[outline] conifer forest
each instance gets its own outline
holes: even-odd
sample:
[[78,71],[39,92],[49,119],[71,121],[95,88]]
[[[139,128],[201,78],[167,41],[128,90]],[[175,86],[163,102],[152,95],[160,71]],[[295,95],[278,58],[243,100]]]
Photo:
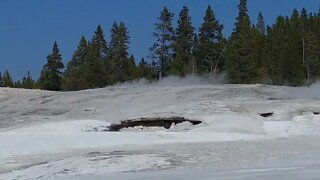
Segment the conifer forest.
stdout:
[[[164,77],[173,75],[183,77],[188,75],[212,77],[221,74],[226,74],[226,83],[239,84],[253,84],[258,83],[274,85],[302,86],[312,84],[320,77],[320,12],[309,12],[305,9],[293,9],[291,16],[278,16],[272,25],[266,26],[263,13],[259,13],[258,17],[249,17],[247,4],[247,0],[239,0],[238,9],[238,15],[235,21],[232,34],[227,37],[223,35],[224,27],[216,17],[213,7],[209,5],[203,15],[202,23],[199,28],[192,25],[192,18],[189,14],[190,9],[184,5],[178,15],[173,14],[167,6],[163,8],[154,24],[154,33],[149,36],[154,39],[154,44],[150,44],[149,54],[145,58],[137,59],[128,52],[130,45],[130,31],[124,22],[114,22],[110,30],[105,30],[98,24],[91,40],[83,36],[79,38],[79,44],[72,57],[67,64],[63,64],[58,42],[53,42],[52,51],[44,59],[44,64],[39,79],[33,79],[31,73],[27,72],[25,77],[15,82],[8,71],[2,72],[0,76],[0,87],[10,87],[32,89],[36,88],[57,91],[72,91],[102,87],[128,81],[133,81],[144,78],[151,81],[155,81]],[[257,18],[257,24],[252,24],[252,18]],[[178,20],[174,22],[175,15]]]

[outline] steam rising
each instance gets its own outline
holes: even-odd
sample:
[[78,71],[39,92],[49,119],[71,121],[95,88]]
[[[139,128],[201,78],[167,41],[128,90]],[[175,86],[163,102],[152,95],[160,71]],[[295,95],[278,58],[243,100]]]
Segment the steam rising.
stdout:
[[145,79],[140,79],[136,81],[131,82],[127,82],[119,84],[117,85],[128,85],[143,86],[147,85],[158,86],[179,86],[198,85],[206,85],[211,84],[215,85],[220,84],[225,84],[226,82],[226,74],[219,74],[221,75],[209,76],[210,75],[204,76],[199,76],[187,75],[186,77],[174,76],[169,76],[162,79],[161,80],[149,81]]
[[284,96],[283,98],[288,99],[320,99],[320,82],[318,82],[313,84],[309,87],[298,87],[290,89],[288,91]]

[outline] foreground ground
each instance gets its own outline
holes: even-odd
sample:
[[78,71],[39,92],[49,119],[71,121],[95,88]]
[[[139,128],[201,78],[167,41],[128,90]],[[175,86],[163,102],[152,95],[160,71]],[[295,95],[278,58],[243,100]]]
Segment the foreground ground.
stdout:
[[[172,79],[154,84],[139,83],[115,86],[101,89],[62,93],[34,90],[0,89],[0,179],[47,179],[62,180],[117,179],[176,179],[256,179],[260,180],[273,179],[320,179],[320,101],[315,92],[319,92],[317,86],[306,88],[277,87],[261,85],[213,85],[204,80],[196,79],[176,81]],[[203,121],[198,125],[177,125],[169,129],[159,128],[138,128],[124,129],[120,132],[104,132],[105,128],[112,123],[128,119],[147,117],[171,117],[178,116]],[[263,118],[260,114],[269,116]]]

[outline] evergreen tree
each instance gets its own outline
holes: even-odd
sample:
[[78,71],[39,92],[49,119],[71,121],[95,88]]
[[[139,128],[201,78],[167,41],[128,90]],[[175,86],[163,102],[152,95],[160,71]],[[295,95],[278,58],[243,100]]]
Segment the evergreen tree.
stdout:
[[55,41],[53,48],[52,54],[48,55],[47,58],[47,63],[44,65],[42,70],[41,73],[39,81],[39,85],[41,89],[49,90],[58,91],[61,89],[61,80],[62,74],[61,69],[65,68],[64,67],[59,49],[57,44]]
[[132,54],[128,60],[128,66],[124,69],[126,70],[127,80],[133,80],[138,78],[137,71],[137,69],[135,59],[133,55]]
[[65,90],[78,90],[83,89],[84,77],[84,75],[80,73],[79,68],[84,65],[88,51],[88,42],[83,35],[79,43],[77,50],[75,51],[71,60],[67,65],[66,71],[65,71],[62,84],[62,89]]
[[305,56],[307,71],[307,77],[308,83],[310,83],[316,81],[320,76],[320,50],[319,52],[320,46],[320,42],[315,33],[311,31],[308,31],[306,35],[306,45]]
[[[320,76],[320,7],[318,13],[308,13],[306,9],[302,8],[301,15],[295,8],[290,18],[279,16],[273,26],[266,27],[263,15],[259,11],[257,24],[253,26],[248,15],[247,0],[239,0],[239,13],[236,19],[235,28],[228,42],[222,35],[223,27],[216,18],[211,6],[207,7],[199,32],[195,34],[195,29],[192,25],[188,7],[183,6],[179,14],[176,28],[174,28],[172,22],[174,15],[165,6],[155,24],[155,31],[153,35],[156,41],[150,49],[152,60],[151,64],[147,63],[143,58],[137,66],[134,56],[128,53],[130,38],[128,30],[123,22],[113,24],[111,31],[111,43],[107,45],[102,27],[98,25],[90,43],[83,36],[76,50],[63,75],[61,71],[64,67],[57,43],[54,43],[52,53],[47,56],[47,62],[43,67],[37,84],[41,89],[54,90],[77,90],[89,88],[94,88],[139,78],[154,79],[170,74],[175,74],[183,76],[189,73],[207,74],[226,70],[231,83],[258,83],[268,78],[272,84],[298,86],[304,84],[306,80],[310,84],[316,81]],[[8,71],[3,74],[3,77],[0,72],[0,87],[34,88],[35,84],[29,71],[23,79],[14,83]]]
[[[199,30],[199,43],[197,48],[198,52],[196,52],[197,56],[196,57],[196,62],[199,74],[200,73],[212,73],[215,64],[217,64],[225,45],[224,39],[222,34],[223,26],[221,25],[220,24],[216,18],[211,6],[208,6],[205,13],[204,20]],[[218,68],[222,69],[223,67],[223,63],[220,63]]]
[[266,31],[266,28],[264,18],[261,12],[259,12],[258,17],[256,28],[258,29],[261,34],[265,35]]
[[169,11],[167,7],[163,7],[165,8],[161,11],[161,14],[159,18],[158,16],[158,21],[155,25],[156,33],[155,31],[153,35],[156,39],[156,41],[150,49],[152,53],[152,59],[156,62],[160,72],[159,77],[160,78],[168,73],[168,66],[172,60],[173,54],[173,45],[174,33],[174,29],[172,25],[172,20],[174,16],[174,14]]
[[306,72],[307,78],[306,76],[308,84],[315,82],[320,75],[320,40],[318,37],[317,39],[317,34],[319,34],[319,30],[320,26],[317,22],[317,16],[315,15],[311,15],[308,17],[305,9],[303,9],[301,15],[301,19],[303,26],[303,47],[304,65]]
[[240,0],[240,4],[238,6],[239,10],[239,14],[236,20],[237,20],[235,24],[235,29],[230,38],[227,53],[227,69],[229,78],[231,83],[256,83],[261,81],[260,68],[262,67],[258,67],[258,63],[256,61],[255,39],[252,27],[250,21],[247,8],[247,0]]
[[28,89],[33,89],[34,87],[34,81],[30,72],[29,70],[27,73],[27,76],[23,77],[22,81],[23,82],[19,84],[22,85],[19,87],[23,88]]
[[104,38],[104,33],[100,25],[97,26],[97,27],[94,35],[91,42],[89,43],[86,51],[87,51],[86,55],[84,57],[84,63],[80,65],[78,71],[80,77],[82,77],[81,80],[81,87],[78,89],[85,89],[90,88],[103,87],[106,83],[106,66],[105,66],[108,56],[108,50],[107,46],[106,41]]
[[85,60],[85,58],[87,54],[88,43],[84,36],[82,36],[77,49],[74,53],[72,58],[70,62],[69,62],[67,66],[67,70],[65,71],[74,71],[78,69],[81,64],[84,64]]
[[20,80],[18,80],[18,81],[14,83],[14,88],[22,88],[22,84]]
[[200,62],[199,58],[200,54],[199,47],[199,39],[197,33],[195,33],[194,38],[194,40],[192,50],[192,60],[191,65],[192,63],[192,74],[195,75],[197,68],[198,63]]
[[143,57],[140,61],[140,62],[137,68],[138,70],[137,69],[138,73],[138,78],[144,78],[148,79],[151,73],[150,70],[148,63],[146,62],[144,58]]
[[303,41],[302,33],[302,29],[301,25],[300,18],[298,11],[295,9],[292,14],[290,21],[289,19],[289,24],[287,34],[288,36],[287,43],[284,49],[284,57],[282,63],[282,70],[283,78],[288,85],[298,86],[303,84],[305,78],[303,64],[303,46],[302,39]]
[[109,74],[111,74],[111,78],[112,83],[119,82],[123,82],[127,80],[132,80],[130,72],[130,69],[135,68],[134,59],[132,55],[133,60],[128,58],[129,53],[128,52],[128,44],[130,43],[130,39],[129,32],[127,28],[123,22],[119,22],[119,26],[115,21],[111,29],[110,53],[111,67],[112,67],[111,72],[109,70]]
[[283,41],[283,37],[284,23],[284,18],[281,16],[279,16],[276,21],[276,23],[272,28],[268,27],[267,30],[267,34],[265,48],[265,58],[267,66],[267,74],[271,81],[271,84],[276,85],[277,85],[281,84],[282,80],[281,81],[280,61],[280,57],[281,57],[283,53],[281,49],[281,45]]
[[254,65],[258,68],[256,72],[257,74],[260,78],[256,80],[260,80],[260,81],[267,77],[267,66],[268,66],[266,58],[266,50],[265,52],[266,44],[266,27],[265,25],[263,16],[261,12],[259,12],[257,23],[256,27],[253,28],[253,32],[255,44],[254,47],[255,51],[255,57],[254,57],[256,65]]
[[3,86],[6,87],[12,87],[10,88],[14,87],[14,84],[11,76],[8,70],[7,69],[3,75],[2,80],[3,78]]
[[272,80],[273,84],[279,85],[286,84],[296,86],[303,84],[305,79],[303,61],[303,31],[298,11],[294,10],[291,18],[287,17],[278,17],[277,21],[273,28],[269,30],[266,43],[266,60],[268,60],[268,73]]
[[304,7],[301,12],[300,19],[302,31],[302,60],[304,71],[304,72],[307,76],[308,81],[310,77],[309,71],[310,73],[310,67],[306,61],[306,41],[307,35],[313,35],[311,34],[310,33],[310,21],[308,16],[307,11]]
[[108,54],[108,49],[106,41],[104,37],[104,33],[102,28],[101,25],[98,25],[91,43],[92,45],[96,46],[96,47],[98,50],[98,56],[100,60],[105,60],[107,58]]
[[192,63],[192,52],[194,33],[194,28],[192,25],[191,18],[189,15],[189,9],[185,6],[183,6],[182,10],[181,10],[179,15],[178,26],[176,30],[176,35],[174,43],[174,47],[175,57],[171,65],[171,73],[175,74],[184,75],[191,72],[193,64]]
[[5,86],[3,84],[3,78],[1,72],[0,73],[0,87],[1,87]]

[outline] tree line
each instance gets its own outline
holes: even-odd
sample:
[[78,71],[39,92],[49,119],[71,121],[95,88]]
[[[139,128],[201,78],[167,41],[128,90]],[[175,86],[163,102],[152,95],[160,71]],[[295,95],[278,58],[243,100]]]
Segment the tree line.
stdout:
[[236,20],[234,29],[230,37],[226,38],[222,33],[224,28],[217,19],[213,10],[209,4],[206,10],[200,28],[195,28],[192,24],[192,20],[187,6],[183,6],[180,12],[176,27],[173,24],[174,14],[165,6],[156,21],[153,35],[155,42],[150,48],[150,54],[148,60],[142,59],[136,64],[137,60],[128,52],[130,41],[129,31],[123,22],[113,24],[110,31],[110,42],[106,41],[103,29],[99,24],[90,42],[85,37],[81,37],[78,47],[75,51],[72,59],[64,66],[57,42],[54,43],[52,53],[47,56],[47,62],[43,67],[39,79],[35,82],[29,73],[20,81],[13,83],[8,70],[0,78],[0,86],[24,88],[36,88],[59,91],[80,90],[84,89],[102,87],[120,82],[130,81],[142,78],[150,80],[160,79],[169,75],[185,76],[189,74],[204,76],[212,76],[222,73],[227,73],[228,82],[240,84],[261,83],[276,85],[282,85],[299,86],[313,83],[320,77],[320,13],[309,13],[303,8],[301,12],[294,9],[291,16],[279,16],[271,27],[266,25],[261,11],[257,18],[257,24],[252,24],[248,15],[247,0],[240,0],[238,7],[239,12]]

